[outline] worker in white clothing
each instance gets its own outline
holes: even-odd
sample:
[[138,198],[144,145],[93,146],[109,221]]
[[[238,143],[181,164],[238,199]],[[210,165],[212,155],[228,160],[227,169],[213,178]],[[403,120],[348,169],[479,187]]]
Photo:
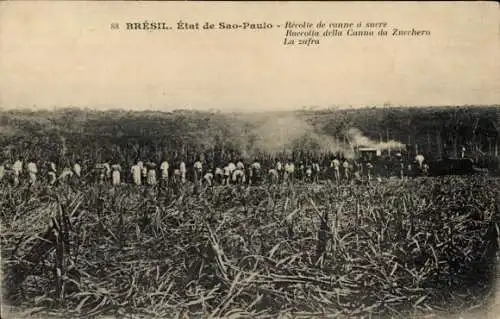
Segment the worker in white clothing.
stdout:
[[138,163],[136,164],[135,164],[131,167],[131,171],[133,183],[137,186],[141,185],[142,183],[141,177],[142,171],[141,165],[140,167]]
[[32,185],[36,182],[38,170],[36,163],[34,161],[30,161],[27,166],[27,169],[29,177],[29,181],[30,185]]
[[238,185],[240,185],[244,183],[245,181],[245,174],[244,170],[238,168],[234,170],[232,177],[232,182]]
[[372,177],[372,175],[373,165],[369,162],[367,162],[365,166],[366,168],[366,170],[368,181],[371,181]]
[[113,186],[117,186],[121,184],[121,177],[120,179],[121,172],[121,168],[120,164],[115,164],[111,166],[112,174],[112,184]]
[[79,179],[81,176],[81,167],[79,163],[80,163],[80,161],[78,158],[73,165],[73,171],[76,177],[77,176]]
[[284,168],[284,181],[290,184],[293,184],[295,176],[295,166],[292,160],[290,159],[289,159]]
[[184,161],[182,160],[179,165],[179,169],[181,177],[181,182],[184,183],[186,182],[186,166]]
[[236,168],[236,166],[233,162],[229,162],[227,166],[229,170],[229,174],[232,176],[233,173]]
[[344,176],[344,177],[347,182],[350,178],[350,167],[351,167],[347,159],[344,159],[342,164]]
[[245,170],[245,166],[242,160],[241,160],[237,162],[236,167],[236,168],[241,170],[243,171]]
[[320,166],[318,162],[314,162],[312,165],[313,181],[316,183],[320,182],[319,181],[319,176],[321,171],[320,170]]
[[225,166],[223,169],[224,174],[223,185],[229,185],[230,183],[231,176],[231,172],[229,166]]
[[311,165],[307,165],[306,167],[305,174],[305,180],[308,182],[313,182],[313,172],[312,167]]
[[425,159],[423,155],[421,154],[417,154],[415,157],[415,161],[417,164],[419,169],[422,169],[423,167],[423,163]]
[[279,177],[277,169],[273,168],[272,168],[268,170],[268,177],[270,184],[274,184],[278,183],[279,179]]
[[142,175],[142,169],[139,165],[138,163],[131,166],[133,167],[130,168],[130,172],[132,175],[132,180],[136,186],[138,186],[142,184],[141,173]]
[[331,163],[331,167],[333,170],[334,178],[336,182],[339,182],[340,178],[340,161],[335,157],[334,157]]
[[200,160],[199,159],[193,164],[194,172],[193,180],[195,184],[201,184],[202,182],[203,166]]
[[12,167],[13,175],[13,181],[15,186],[19,185],[20,181],[20,176],[22,175],[23,165],[23,161],[22,157],[19,157],[14,163]]
[[53,185],[56,183],[57,179],[57,175],[56,166],[54,162],[50,162],[48,166],[48,173],[47,171],[48,181],[49,185]]
[[54,171],[52,172],[57,172],[57,168],[55,163],[52,161],[50,162],[49,163],[49,170]]
[[205,174],[203,178],[203,182],[209,187],[212,187],[213,185],[213,181],[214,175],[210,172],[209,172]]
[[161,164],[160,166],[161,176],[162,181],[164,184],[168,183],[169,173],[169,164],[167,160],[165,159]]
[[147,170],[147,184],[150,186],[155,186],[156,184],[156,164],[152,163],[153,162],[148,162],[146,166]]
[[4,179],[6,172],[5,162],[2,162],[0,165],[0,182]]

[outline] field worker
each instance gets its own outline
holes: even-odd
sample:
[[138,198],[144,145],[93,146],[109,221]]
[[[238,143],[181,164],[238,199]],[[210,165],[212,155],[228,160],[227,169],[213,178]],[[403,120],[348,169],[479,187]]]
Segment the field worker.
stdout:
[[169,174],[169,164],[167,160],[166,159],[161,163],[160,168],[161,174],[161,178],[164,183],[168,182]]
[[135,164],[131,167],[131,172],[133,183],[138,186],[142,184],[141,176],[142,174],[142,169],[139,165],[139,163]]
[[355,182],[360,182],[361,180],[361,175],[359,170],[357,171],[355,171],[353,175],[354,177]]
[[294,181],[295,170],[295,166],[292,160],[287,160],[289,161],[285,164],[284,171],[284,181],[288,182],[289,183],[293,183]]
[[142,177],[143,167],[144,169],[144,164],[143,162],[139,160],[138,162],[137,160],[137,166],[140,168],[141,174]]
[[464,146],[462,146],[461,151],[461,158],[464,158],[465,157],[465,153],[466,149]]
[[242,160],[241,160],[237,162],[236,167],[236,168],[241,170],[243,171],[245,170],[245,166]]
[[233,183],[240,185],[244,183],[245,181],[245,174],[244,170],[240,169],[235,169],[232,175],[232,179]]
[[281,182],[283,178],[283,165],[280,160],[276,160],[275,167],[275,169],[278,175],[278,181],[276,182]]
[[111,172],[112,174],[111,165],[107,162],[106,162],[102,165],[104,165],[106,177],[108,180],[111,179]]
[[57,180],[57,175],[55,163],[51,162],[49,164],[47,176],[48,176],[48,181],[49,185],[53,185],[55,184]]
[[147,182],[147,178],[148,170],[147,163],[143,165],[141,169],[141,178],[146,185]]
[[359,173],[359,175],[361,175],[363,171],[363,167],[361,162],[359,161],[354,161],[353,167],[354,171]]
[[317,161],[312,164],[313,181],[318,184],[320,172],[320,166],[318,162]]
[[59,180],[62,182],[68,182],[71,177],[73,176],[73,170],[66,166],[62,171],[61,175],[59,176]]
[[212,187],[213,185],[213,181],[214,175],[210,172],[206,173],[203,177],[203,181],[208,187]]
[[18,181],[14,183],[16,185],[20,184],[19,183],[19,177],[21,176],[23,168],[23,162],[22,157],[19,157],[14,163],[12,167],[12,170],[14,174],[14,179]]
[[224,176],[224,171],[220,167],[216,167],[215,170],[215,183],[219,184],[217,185],[221,185],[223,184]]
[[302,180],[304,179],[305,175],[305,167],[303,162],[301,161],[300,161],[298,166],[297,173],[299,179]]
[[228,185],[230,184],[230,180],[231,174],[229,166],[225,166],[223,170],[224,172],[224,178],[223,183],[224,185]]
[[141,170],[141,179],[143,183],[146,183],[147,181],[147,175],[148,169],[145,164],[141,161],[139,161],[138,164]]
[[268,175],[269,181],[271,184],[275,184],[279,182],[279,175],[277,169],[273,168],[272,168],[268,170]]
[[121,172],[121,168],[120,164],[115,164],[111,166],[112,172],[112,184],[113,186],[117,186],[121,184],[120,177]]
[[345,160],[344,158],[342,165],[343,166],[344,178],[347,180],[351,179],[350,178],[350,165],[346,158]]
[[57,172],[56,164],[52,161],[49,163],[49,170],[54,171],[52,172]]
[[203,166],[200,160],[198,159],[194,164],[193,166],[194,170],[194,182],[196,183],[200,183],[201,185],[202,180]]
[[367,162],[366,165],[366,169],[368,181],[370,181],[372,176],[372,172],[373,166],[370,162]]
[[77,159],[74,164],[73,167],[73,171],[75,175],[79,178],[81,177],[81,167],[79,163],[80,161],[81,160]]
[[145,167],[147,170],[147,184],[151,186],[157,185],[156,184],[156,168],[155,170],[156,164],[149,162],[148,162]]
[[402,158],[400,158],[399,162],[400,178],[403,179],[404,179],[404,176],[405,164]]
[[38,171],[36,163],[34,161],[30,161],[27,166],[27,169],[29,177],[29,182],[32,186],[36,181]]
[[417,154],[415,158],[415,162],[416,162],[420,170],[421,168],[422,170],[424,160],[425,160],[424,156],[421,154]]
[[402,158],[402,154],[399,152],[395,154],[396,158],[396,162],[394,163],[395,167],[392,169],[397,170],[397,175],[401,178],[403,178],[403,174],[402,170],[405,168],[401,166]]
[[103,184],[106,179],[106,168],[103,163],[99,163],[95,165],[95,174],[97,175],[96,177],[96,181]]
[[401,153],[396,153],[396,157],[398,162],[399,176],[402,180],[404,177],[404,172],[405,166],[403,162],[403,155],[402,157]]
[[99,181],[103,182],[106,181],[110,181],[111,177],[111,167],[109,163],[108,162],[104,162],[99,164]]
[[340,162],[335,156],[331,163],[331,168],[333,169],[334,175],[335,180],[338,182],[340,178],[340,171],[339,173],[340,167]]
[[181,161],[179,165],[180,176],[181,178],[181,182],[184,183],[186,182],[186,166],[184,161]]
[[6,172],[5,162],[2,162],[0,165],[0,182],[4,179]]
[[423,164],[422,173],[426,176],[427,176],[429,171],[429,167],[427,163],[425,163]]
[[307,165],[305,171],[305,181],[310,182],[314,181],[313,180],[313,172],[312,167],[311,165]]
[[257,159],[256,158],[252,164],[251,163],[250,170],[249,183],[251,184],[255,184],[261,181],[261,166]]
[[232,176],[233,173],[236,168],[235,164],[231,162],[229,162],[227,166],[228,166],[229,171],[229,175]]
[[278,173],[283,170],[283,166],[281,162],[282,161],[276,160],[275,167],[275,169]]
[[180,184],[181,178],[181,172],[179,168],[175,168],[173,171],[173,179],[174,183],[178,184],[179,182]]

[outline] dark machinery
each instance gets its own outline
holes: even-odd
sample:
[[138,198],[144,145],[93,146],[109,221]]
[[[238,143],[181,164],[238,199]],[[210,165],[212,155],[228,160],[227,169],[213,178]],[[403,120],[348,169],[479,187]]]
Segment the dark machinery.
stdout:
[[434,161],[429,163],[429,175],[433,176],[454,175],[468,175],[477,174],[488,172],[485,169],[477,168],[474,164],[473,160],[469,158],[446,158]]

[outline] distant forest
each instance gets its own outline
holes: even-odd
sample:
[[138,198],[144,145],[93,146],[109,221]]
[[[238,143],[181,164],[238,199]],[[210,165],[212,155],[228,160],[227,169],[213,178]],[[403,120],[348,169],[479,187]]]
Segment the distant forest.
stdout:
[[[346,141],[349,129],[354,127],[373,140],[381,142],[392,140],[408,145],[412,152],[423,152],[429,157],[456,156],[463,145],[470,156],[498,156],[500,152],[500,106],[478,107],[372,108],[356,109],[304,110],[261,114],[208,112],[179,110],[171,112],[114,110],[104,111],[69,108],[52,111],[0,110],[0,143],[5,158],[20,155],[46,158],[50,156],[83,157],[82,159],[132,161],[141,156],[147,156],[156,161],[166,154],[196,156],[203,151],[241,153],[243,147],[249,148],[260,136],[258,121],[253,118],[272,120],[284,117],[293,117],[311,126],[316,133],[330,136],[339,141]],[[308,144],[294,144],[296,148],[309,148]]]

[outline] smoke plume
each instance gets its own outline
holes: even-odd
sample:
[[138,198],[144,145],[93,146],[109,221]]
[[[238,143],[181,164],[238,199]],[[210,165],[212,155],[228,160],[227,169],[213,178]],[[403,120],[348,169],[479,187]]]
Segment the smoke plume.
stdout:
[[238,132],[240,151],[243,156],[248,158],[261,153],[276,155],[281,153],[290,154],[294,151],[300,150],[309,151],[315,153],[340,153],[347,158],[353,158],[355,155],[355,147],[359,146],[376,148],[380,150],[403,148],[403,144],[392,140],[385,142],[377,142],[364,135],[358,128],[348,128],[346,132],[342,132],[342,136],[335,136],[329,135],[323,132],[318,128],[308,123],[303,119],[293,115],[278,115],[277,114],[264,116],[246,116],[243,120],[246,124],[245,128]]
[[391,149],[400,149],[404,148],[404,144],[401,143],[394,140],[390,140],[385,142],[379,142],[372,140],[368,137],[364,136],[362,132],[356,128],[350,128],[348,131],[348,138],[351,145],[355,146],[359,146],[373,148],[377,149],[381,151]]

